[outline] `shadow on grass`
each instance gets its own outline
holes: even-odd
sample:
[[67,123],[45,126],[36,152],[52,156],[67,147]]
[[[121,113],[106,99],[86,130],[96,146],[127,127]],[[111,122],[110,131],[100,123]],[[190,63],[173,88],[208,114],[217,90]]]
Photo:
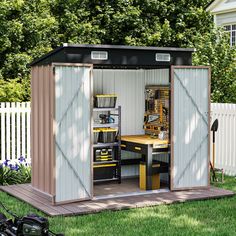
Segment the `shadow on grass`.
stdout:
[[68,235],[139,235],[236,235],[235,227],[236,211],[235,207],[236,197],[231,198],[218,200],[213,200],[176,204],[167,206],[165,205],[140,209],[134,209],[125,211],[113,212],[105,212],[93,215],[89,215],[80,217],[58,217],[50,220],[51,223],[57,231],[64,231]]

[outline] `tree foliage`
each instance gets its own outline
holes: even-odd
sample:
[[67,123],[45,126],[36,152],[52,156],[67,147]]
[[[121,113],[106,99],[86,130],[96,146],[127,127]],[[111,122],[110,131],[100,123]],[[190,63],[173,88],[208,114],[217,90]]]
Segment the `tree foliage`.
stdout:
[[42,55],[51,50],[52,46],[55,46],[60,43],[57,40],[58,24],[54,17],[51,14],[50,5],[47,0],[42,0],[38,1],[34,0],[1,0],[0,9],[0,81],[1,85],[0,90],[0,101],[22,101],[29,100],[30,96],[29,82],[29,69],[26,65],[34,58]]
[[63,42],[80,43],[124,44],[136,45],[176,46],[186,46],[191,40],[194,33],[198,32],[202,33],[207,32],[212,23],[212,18],[206,13],[204,8],[209,1],[205,0],[192,1],[180,0],[176,1],[168,0],[106,0],[102,1],[96,0],[86,0],[82,1],[76,0],[55,0],[52,5],[52,12],[59,24],[59,33]]
[[[215,40],[215,34],[213,31],[213,21],[211,16],[204,10],[210,0],[176,0],[178,1],[167,0],[73,0],[0,0],[0,85],[1,83],[0,91],[1,101],[5,99],[9,101],[15,100],[20,101],[28,100],[30,98],[28,86],[29,86],[29,69],[26,65],[34,59],[44,54],[64,42],[73,43],[98,44],[120,44],[133,45],[186,47],[193,46],[197,47],[199,51],[195,57],[195,63],[199,64],[211,64],[214,60],[213,70],[213,74],[223,79],[229,76],[221,77],[223,66],[221,65],[222,70],[218,70],[216,63],[222,56],[214,43],[208,45],[208,49],[204,49],[204,42]],[[219,88],[217,83],[213,83],[213,99],[216,101],[222,101],[224,91],[216,92],[217,89],[221,91],[224,81]],[[227,62],[232,63],[229,49],[224,56],[229,57]],[[212,58],[212,50],[216,59]],[[225,100],[223,101],[230,101],[230,97]],[[208,56],[212,59],[207,61]],[[14,90],[9,93],[12,88]]]
[[234,47],[230,47],[229,40],[229,35],[221,29],[213,29],[213,30],[203,35],[196,36],[195,44],[194,45],[197,51],[193,55],[193,64],[198,65],[211,65],[211,98],[213,102],[230,103],[236,103],[236,51]]

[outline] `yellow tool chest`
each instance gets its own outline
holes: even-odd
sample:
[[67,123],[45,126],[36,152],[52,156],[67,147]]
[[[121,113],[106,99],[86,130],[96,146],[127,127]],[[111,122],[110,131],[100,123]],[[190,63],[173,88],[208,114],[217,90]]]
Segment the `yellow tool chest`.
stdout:
[[[146,163],[140,163],[140,176],[139,181],[140,189],[142,190],[146,190]],[[152,177],[152,190],[160,189],[160,175],[158,172],[157,174],[153,174]],[[160,164],[153,164],[152,166],[153,168],[158,167],[160,167]]]

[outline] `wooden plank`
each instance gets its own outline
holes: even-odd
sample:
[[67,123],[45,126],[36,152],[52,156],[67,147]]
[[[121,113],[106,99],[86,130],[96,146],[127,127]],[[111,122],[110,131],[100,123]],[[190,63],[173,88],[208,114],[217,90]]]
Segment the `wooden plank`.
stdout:
[[[20,125],[21,116],[21,112],[17,112],[17,120],[16,125],[17,129],[16,138],[17,136],[16,141],[17,141],[16,144],[17,150],[16,155],[18,159],[22,154],[21,151],[21,134],[20,130],[21,124]],[[19,102],[17,102],[16,105],[17,109],[20,110],[21,110],[21,107]]]
[[48,205],[52,203],[47,199],[43,197],[38,194],[38,195],[33,192],[34,191],[29,191],[29,189],[27,189],[20,185],[12,185],[11,188],[12,189],[16,191],[18,191],[22,193],[23,194],[24,194],[33,199],[37,199],[35,200],[45,204],[49,204]]
[[89,209],[87,205],[83,203],[79,202],[80,203],[73,203],[64,205],[65,209],[69,210],[69,211],[73,212],[74,215],[80,215],[92,213],[96,212],[96,211],[95,207],[94,209]]
[[35,192],[31,192],[26,189],[22,188],[22,186],[20,185],[13,185],[10,187],[15,190],[26,196],[27,196],[32,199],[34,199],[42,204],[47,206],[58,211],[62,214],[67,214],[72,212],[67,210],[62,206],[53,206],[51,203],[51,201],[47,201],[49,200],[43,197],[38,194],[35,194]]
[[[5,161],[6,157],[5,148],[6,143],[5,140],[6,142],[5,133],[5,112],[2,111],[1,113],[1,160],[2,162]],[[3,110],[5,107],[5,103],[1,103],[1,110]]]
[[52,201],[52,197],[39,191],[35,189],[29,184],[22,184],[20,185],[23,189],[27,190],[27,191],[39,196],[45,199],[49,202],[51,203]]
[[34,199],[32,199],[9,187],[4,186],[6,187],[1,187],[1,190],[15,197],[20,200],[22,200],[34,207],[38,209],[46,214],[50,216],[54,216],[61,215],[59,214],[61,213],[56,210],[49,208],[51,207],[46,206],[39,202]]
[[40,197],[25,190],[19,186],[15,185],[11,185],[13,186],[7,186],[1,187],[1,189],[17,198],[26,202],[47,214],[51,216],[59,215],[70,214],[71,212],[61,206],[53,206],[50,202],[45,199]]
[[11,107],[12,111],[11,116],[11,135],[12,133],[11,142],[11,149],[12,155],[11,155],[13,160],[18,160],[16,159],[20,158],[15,155],[16,151],[15,138],[15,132],[16,128],[15,119],[15,103],[11,103]]
[[36,192],[28,183],[23,185],[5,186],[0,187],[4,191],[26,202],[47,214],[51,216],[62,215],[66,216],[73,215],[82,215],[86,214],[95,213],[107,210],[118,210],[134,208],[154,206],[162,204],[170,204],[178,202],[183,202],[196,200],[213,199],[221,197],[233,196],[235,194],[231,191],[217,188],[214,187],[210,189],[198,190],[167,192],[148,194],[135,196],[119,197],[100,200],[96,200],[80,202],[76,203],[65,204],[57,206],[53,206],[47,196],[43,194]]
[[24,158],[26,153],[25,150],[26,152],[26,139],[25,139],[26,137],[25,132],[26,134],[25,130],[26,132],[25,118],[26,114],[25,109],[26,104],[25,103],[21,103],[22,109],[23,107],[22,113],[21,128],[22,126],[21,131],[22,135],[21,146],[22,153],[21,153]]
[[11,154],[10,145],[11,141],[10,128],[11,130],[10,119],[11,111],[10,104],[8,101],[6,104],[6,140],[5,138],[6,146],[6,158],[8,159],[12,159]]
[[125,141],[130,142],[141,144],[150,144],[154,145],[163,144],[168,144],[169,142],[169,140],[163,140],[151,138],[149,135],[127,135],[125,136],[121,136],[121,141]]

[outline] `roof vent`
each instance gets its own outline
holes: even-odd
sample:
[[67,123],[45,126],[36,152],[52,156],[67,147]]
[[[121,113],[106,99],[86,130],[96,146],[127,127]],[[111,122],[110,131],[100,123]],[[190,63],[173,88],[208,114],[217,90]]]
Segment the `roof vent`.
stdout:
[[160,53],[156,53],[155,55],[156,55],[155,59],[157,60],[155,61],[166,62],[170,62],[170,54]]
[[107,60],[108,58],[108,52],[104,51],[92,51],[91,54],[91,59],[96,60]]

